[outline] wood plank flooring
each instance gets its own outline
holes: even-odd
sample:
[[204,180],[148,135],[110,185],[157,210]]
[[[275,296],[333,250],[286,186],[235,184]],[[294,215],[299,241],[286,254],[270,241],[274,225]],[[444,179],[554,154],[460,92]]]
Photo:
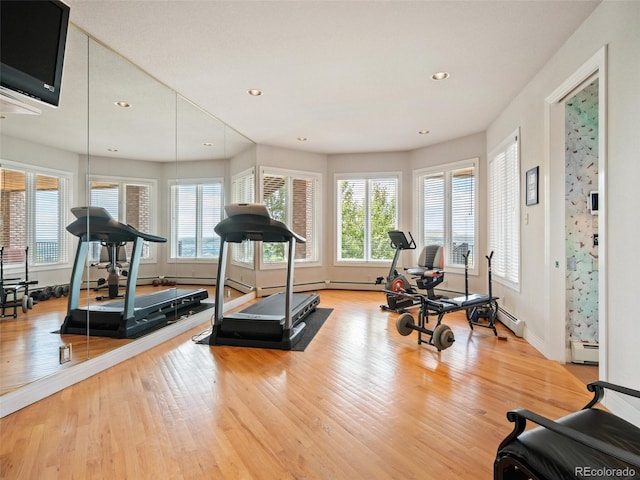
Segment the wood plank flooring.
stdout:
[[396,314],[379,310],[384,296],[378,292],[320,291],[321,306],[335,309],[305,352],[197,345],[191,338],[209,326],[205,325],[0,420],[0,478],[5,479],[318,479],[492,479],[492,465],[497,446],[512,428],[504,416],[507,410],[523,406],[555,419],[582,406],[591,398],[581,382],[558,363],[547,360],[524,341],[499,326],[507,341],[498,340],[488,328],[470,331],[463,314],[450,314],[444,318],[457,337],[453,347],[439,353],[429,346],[417,344],[417,335],[400,336],[395,329]]
[[[53,333],[58,331],[66,316],[68,298],[63,296],[58,298],[52,297],[48,300],[39,302],[24,314],[19,307],[17,318],[8,317],[0,319],[0,395],[6,393],[36,380],[73,366],[89,358],[94,358],[104,353],[129,343],[134,340],[93,336]],[[96,301],[96,295],[106,295],[103,289],[100,294],[90,290],[82,293],[80,305],[104,305],[105,301]],[[69,363],[59,364],[59,347],[66,344],[72,344],[72,359]],[[157,292],[170,287],[155,287],[148,285],[136,287],[137,295]],[[180,289],[195,289],[204,288],[208,290],[209,298],[214,299],[215,287],[180,285]],[[237,298],[243,294],[235,290],[228,288],[229,298]]]

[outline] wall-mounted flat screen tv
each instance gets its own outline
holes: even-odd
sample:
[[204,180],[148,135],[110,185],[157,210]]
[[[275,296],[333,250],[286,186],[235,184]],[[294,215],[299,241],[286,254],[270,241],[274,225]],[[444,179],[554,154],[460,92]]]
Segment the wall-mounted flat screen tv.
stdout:
[[16,92],[45,104],[53,106],[59,106],[64,57],[70,10],[69,6],[58,0],[35,0],[25,1],[1,0],[0,6],[0,89],[4,94]]

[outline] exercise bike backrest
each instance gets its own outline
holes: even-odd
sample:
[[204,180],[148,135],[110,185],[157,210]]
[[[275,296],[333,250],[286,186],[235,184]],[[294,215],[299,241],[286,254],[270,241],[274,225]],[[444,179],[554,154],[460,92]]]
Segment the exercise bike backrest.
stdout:
[[439,245],[429,245],[424,247],[420,254],[418,261],[418,265],[423,268],[444,270],[444,248]]

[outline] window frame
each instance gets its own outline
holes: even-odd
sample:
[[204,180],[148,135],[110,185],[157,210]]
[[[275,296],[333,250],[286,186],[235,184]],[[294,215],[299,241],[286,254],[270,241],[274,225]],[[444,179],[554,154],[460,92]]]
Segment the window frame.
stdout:
[[[192,185],[198,186],[220,184],[220,219],[224,218],[225,196],[225,187],[224,178],[220,177],[208,177],[206,178],[192,178],[174,179],[169,182],[169,206],[168,211],[169,219],[168,223],[170,232],[168,240],[167,257],[168,261],[172,263],[191,263],[214,264],[218,262],[219,254],[209,257],[200,257],[196,255],[195,257],[180,257],[173,255],[177,249],[177,233],[178,224],[174,220],[176,217],[174,199],[174,187],[181,185],[187,186]],[[201,223],[201,214],[196,221],[196,229]],[[202,206],[202,199],[198,197],[196,205]],[[196,235],[202,234],[197,230]]]
[[[149,233],[154,234],[157,230],[158,220],[158,213],[156,208],[158,195],[158,182],[154,179],[130,177],[113,176],[101,174],[93,174],[88,176],[88,180],[87,184],[89,201],[91,201],[92,182],[101,182],[114,184],[118,184],[118,218],[114,219],[127,225],[126,216],[126,206],[127,202],[126,197],[126,186],[140,186],[150,188],[149,205],[149,231],[143,233]],[[141,255],[140,263],[157,263],[158,259],[157,250],[157,245],[153,242],[148,242],[149,255],[145,257]],[[94,258],[90,260],[98,260],[98,258]]]
[[[487,242],[489,250],[494,249],[494,255],[492,263],[492,277],[496,282],[519,293],[522,282],[521,273],[521,230],[520,226],[521,210],[521,195],[520,172],[521,164],[520,127],[510,134],[494,148],[489,152],[487,160],[488,168],[487,191]],[[500,262],[508,255],[498,251],[492,241],[493,208],[492,197],[492,183],[496,179],[491,165],[500,153],[504,154],[514,143],[518,146],[515,155],[516,166],[512,169],[515,190],[512,197],[514,208],[514,216],[512,224],[512,232],[518,235],[513,242],[513,249],[518,258],[514,261],[510,261],[511,265],[517,269],[517,279],[509,279],[500,273]],[[504,196],[496,203],[505,205]]]
[[[312,259],[295,259],[296,268],[301,267],[317,267],[322,266],[322,238],[320,232],[320,224],[322,212],[322,174],[317,172],[278,168],[265,166],[259,166],[258,197],[263,204],[264,188],[264,175],[282,176],[286,178],[286,185],[289,186],[293,180],[302,180],[314,182],[314,203],[312,207],[312,220],[313,236],[312,240],[315,246]],[[287,267],[287,258],[277,262],[265,262],[264,257],[263,248],[257,248],[255,251],[259,258],[259,262],[260,270],[281,269]],[[292,225],[293,203],[290,197],[292,193],[288,188],[286,206],[285,219],[284,223],[289,227]]]
[[[231,203],[254,203],[256,189],[255,168],[252,167],[232,176],[231,183]],[[244,242],[240,244],[231,244],[230,261],[232,265],[248,268],[253,268],[255,259],[255,242]],[[240,183],[246,183],[251,185],[251,191],[246,194],[245,189],[238,189]],[[243,251],[246,255],[244,259],[240,258],[239,252]]]
[[[480,164],[478,156],[466,159],[413,170],[415,202],[418,206],[415,211],[415,217],[414,221],[415,231],[419,232],[417,242],[417,250],[421,251],[425,246],[424,241],[425,233],[423,190],[423,184],[425,177],[443,173],[447,179],[450,173],[467,168],[473,168],[474,174],[474,212],[473,239],[475,251],[473,264],[469,266],[468,271],[469,275],[477,275],[479,262],[477,260],[484,257],[478,250],[479,242],[479,217],[478,212]],[[453,237],[452,226],[452,215],[451,182],[445,182],[444,200],[445,204],[444,246],[445,250],[444,267],[446,271],[453,273],[464,273],[465,269],[464,264],[454,264],[449,262],[449,252]]]
[[[72,236],[67,232],[66,227],[69,223],[70,209],[74,202],[76,179],[76,174],[70,171],[54,169],[36,165],[2,159],[0,163],[0,167],[23,173],[27,176],[33,176],[32,181],[26,180],[26,188],[29,189],[29,184],[35,185],[35,177],[39,175],[55,177],[65,183],[63,192],[59,195],[58,212],[59,219],[58,226],[59,258],[57,262],[35,263],[34,259],[36,240],[33,225],[35,221],[35,205],[33,201],[25,208],[27,217],[26,242],[29,247],[29,253],[28,266],[30,271],[44,271],[70,267],[73,256],[72,248],[74,243],[70,240]],[[18,264],[8,264],[4,265],[5,273],[24,272],[24,263]],[[35,190],[25,194],[35,199]]]
[[[371,233],[367,226],[371,224],[370,209],[365,205],[366,214],[365,223],[367,230],[365,233],[366,241],[369,245],[365,245],[365,258],[361,260],[353,259],[341,259],[341,252],[342,239],[340,195],[340,181],[356,181],[365,180],[369,186],[369,181],[374,180],[395,180],[396,184],[396,196],[395,229],[398,228],[400,217],[399,211],[401,206],[402,194],[402,171],[389,171],[385,172],[357,173],[338,173],[334,174],[335,202],[335,214],[336,216],[334,242],[335,240],[334,261],[334,266],[363,266],[372,265],[377,267],[381,265],[385,265],[390,263],[393,259],[371,259]],[[366,199],[369,204],[369,192],[367,186]]]

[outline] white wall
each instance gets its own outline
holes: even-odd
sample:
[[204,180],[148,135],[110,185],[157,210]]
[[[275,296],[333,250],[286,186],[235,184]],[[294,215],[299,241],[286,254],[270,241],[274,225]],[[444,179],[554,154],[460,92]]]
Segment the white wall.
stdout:
[[[605,316],[607,337],[604,379],[640,390],[637,349],[640,342],[640,324],[637,317],[637,271],[639,266],[636,241],[640,236],[640,225],[635,219],[640,202],[640,189],[636,186],[640,173],[640,135],[640,97],[638,93],[640,75],[640,2],[626,1],[604,1],[514,100],[487,129],[487,147],[489,151],[517,127],[521,126],[521,173],[539,164],[542,168],[546,154],[545,99],[602,47],[607,44],[608,54],[607,77],[607,108],[606,197],[601,200],[607,222],[604,233],[606,266],[601,265],[601,274],[606,275],[607,297]],[[544,352],[555,339],[549,337],[546,322],[559,321],[558,318],[545,318],[545,272],[553,282],[556,275],[564,275],[564,268],[555,269],[553,257],[545,264],[545,225],[552,209],[565,207],[561,205],[544,205],[545,199],[559,192],[543,190],[542,203],[523,212],[529,214],[529,224],[522,224],[522,289],[520,293],[512,293],[514,302],[518,307],[518,315],[527,321],[527,337]],[[635,423],[640,424],[640,403],[621,400],[614,396],[610,408],[616,407]],[[551,184],[548,171],[541,170],[542,188],[547,188]],[[564,182],[552,182],[556,186],[564,188]],[[562,308],[556,313],[565,320]],[[565,260],[559,257],[560,266]]]

